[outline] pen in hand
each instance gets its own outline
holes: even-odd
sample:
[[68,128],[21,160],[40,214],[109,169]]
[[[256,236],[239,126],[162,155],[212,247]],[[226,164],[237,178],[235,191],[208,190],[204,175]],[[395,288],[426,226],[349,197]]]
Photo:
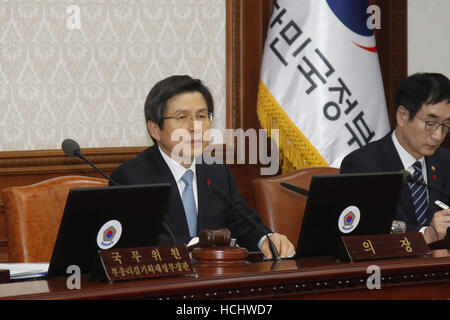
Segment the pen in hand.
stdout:
[[440,208],[445,210],[450,208],[449,207],[449,206],[442,202],[438,200],[436,200],[435,203],[436,205],[440,207]]

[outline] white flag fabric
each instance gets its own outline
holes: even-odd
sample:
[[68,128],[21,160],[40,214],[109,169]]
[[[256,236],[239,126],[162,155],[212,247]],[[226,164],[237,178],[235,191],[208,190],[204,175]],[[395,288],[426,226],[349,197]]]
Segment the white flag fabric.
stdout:
[[342,160],[348,153],[372,141],[379,139],[389,131],[389,123],[374,34],[369,22],[368,2],[363,0],[279,0],[275,2],[265,45],[260,77],[257,112],[260,123],[269,132],[273,129],[279,129],[280,160],[283,164],[283,172],[313,166],[326,166],[339,167]]

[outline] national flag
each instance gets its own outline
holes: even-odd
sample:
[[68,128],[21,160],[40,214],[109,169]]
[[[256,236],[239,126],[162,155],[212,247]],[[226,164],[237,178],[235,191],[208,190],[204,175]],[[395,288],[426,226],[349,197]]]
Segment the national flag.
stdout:
[[385,135],[390,130],[383,86],[374,35],[374,30],[369,27],[368,1],[362,0],[279,0],[275,2],[265,45],[260,77],[257,112],[262,127],[270,133],[272,129],[279,129],[280,160],[283,164],[283,172],[313,166],[326,166],[339,167],[342,159],[350,152]]

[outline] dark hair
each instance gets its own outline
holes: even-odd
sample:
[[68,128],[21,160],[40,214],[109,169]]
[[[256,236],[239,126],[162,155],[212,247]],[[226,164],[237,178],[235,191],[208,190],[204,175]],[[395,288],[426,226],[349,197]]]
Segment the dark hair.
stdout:
[[189,92],[200,92],[203,96],[207,104],[208,112],[213,113],[214,109],[213,99],[209,90],[200,80],[191,78],[190,76],[184,75],[175,75],[164,79],[155,84],[147,96],[144,109],[146,121],[151,121],[157,124],[162,130],[163,128],[164,119],[167,106],[167,101],[171,98],[179,94]]
[[409,111],[409,120],[412,121],[416,114],[421,108],[423,104],[430,105],[439,103],[445,100],[450,104],[450,80],[445,76],[438,73],[416,73],[406,78],[397,86],[394,97],[394,102],[395,114],[397,111],[399,106],[402,105]]

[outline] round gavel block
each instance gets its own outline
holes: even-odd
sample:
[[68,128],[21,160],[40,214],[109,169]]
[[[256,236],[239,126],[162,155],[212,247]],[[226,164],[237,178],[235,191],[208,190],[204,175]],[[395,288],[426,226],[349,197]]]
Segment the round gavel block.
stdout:
[[196,259],[196,266],[234,266],[247,263],[246,259],[248,255],[247,249],[239,247],[210,246],[212,247],[200,247],[192,249],[192,257]]

